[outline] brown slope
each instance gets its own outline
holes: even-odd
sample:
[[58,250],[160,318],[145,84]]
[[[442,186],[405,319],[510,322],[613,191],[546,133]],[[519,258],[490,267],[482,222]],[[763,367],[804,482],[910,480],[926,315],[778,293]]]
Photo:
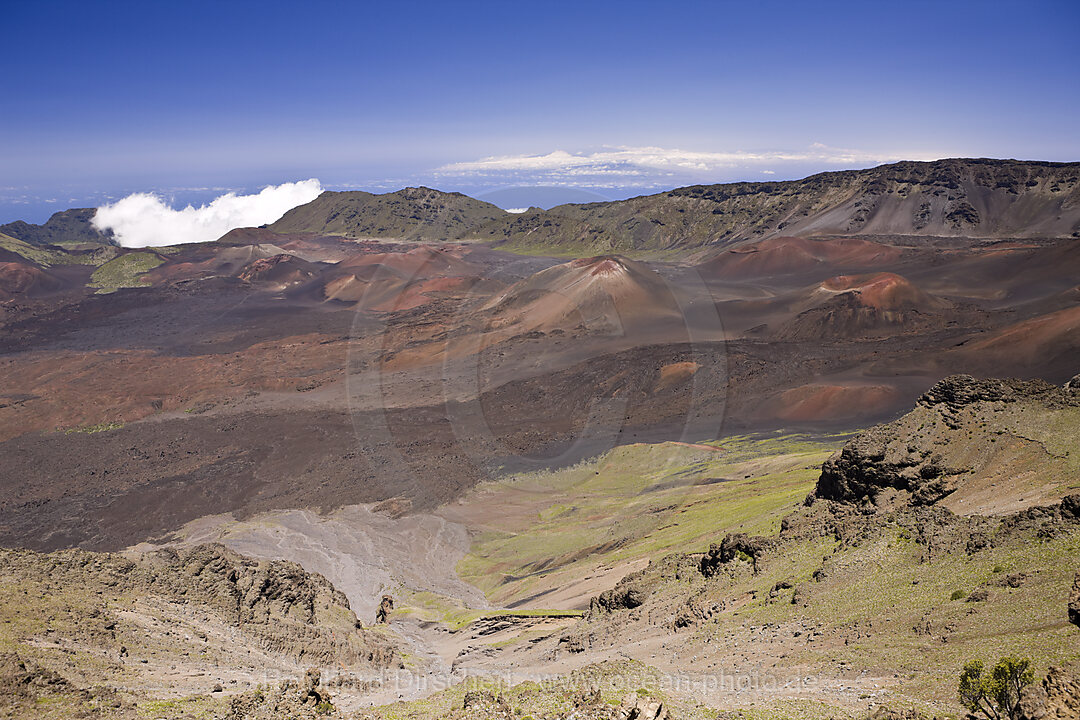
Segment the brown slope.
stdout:
[[461,247],[442,247],[421,246],[399,251],[354,255],[338,263],[339,268],[380,268],[394,272],[404,278],[427,278],[435,276],[464,276],[477,274],[479,268],[463,259],[464,253]]
[[428,302],[427,294],[470,287],[483,273],[483,268],[465,259],[463,249],[459,247],[436,247],[420,246],[404,250],[358,254],[348,257],[324,272],[320,278],[308,288],[308,293],[320,295],[322,299],[349,302],[362,302],[365,308],[380,311],[407,310]]
[[303,283],[318,275],[321,269],[316,264],[308,262],[289,254],[283,253],[255,260],[243,267],[237,274],[238,278],[247,282],[266,283],[271,284],[279,288],[292,287]]
[[822,383],[812,383],[787,390],[762,402],[757,414],[760,419],[805,423],[849,424],[853,425],[889,415],[903,398],[901,392],[894,385],[882,384],[853,383],[845,385]]
[[696,267],[703,277],[735,280],[812,273],[825,268],[832,273],[839,269],[870,269],[895,264],[905,253],[899,248],[858,238],[815,239],[781,236],[733,248]]
[[63,282],[44,270],[26,262],[0,262],[0,301],[17,298],[25,298],[38,297],[59,291],[64,287]]
[[489,326],[495,329],[517,327],[526,330],[570,329],[582,325],[591,330],[640,327],[671,319],[680,319],[679,308],[671,290],[661,276],[644,264],[616,256],[601,256],[579,259],[543,270],[515,284],[492,299],[485,306]]
[[359,252],[376,251],[366,243],[357,243],[338,236],[330,236],[317,233],[276,233],[264,227],[254,228],[249,227],[231,230],[216,241],[215,245],[246,246],[275,246],[284,251],[310,262],[336,262]]
[[280,247],[269,245],[220,246],[215,243],[205,243],[194,246],[181,248],[176,254],[166,256],[165,262],[148,272],[145,276],[150,285],[166,284],[179,281],[220,277],[236,277],[251,263],[281,255],[283,251]]
[[1069,290],[1080,283],[1080,242],[1070,238],[1053,241],[1006,241],[981,243],[969,248],[951,248],[934,251],[924,250],[915,254],[916,262],[907,263],[901,273],[919,280],[921,286],[933,293],[984,299],[996,306],[1013,306]]
[[1080,304],[1016,323],[964,344],[942,359],[952,367],[966,367],[978,372],[991,372],[998,368],[1009,367],[1012,373],[1030,376],[1067,377],[1080,369]]

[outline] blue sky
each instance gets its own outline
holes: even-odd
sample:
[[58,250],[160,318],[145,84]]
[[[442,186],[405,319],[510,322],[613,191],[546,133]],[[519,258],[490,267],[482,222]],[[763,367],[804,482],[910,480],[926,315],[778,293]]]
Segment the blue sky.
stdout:
[[0,222],[18,218],[41,221],[54,209],[90,204],[135,191],[158,191],[177,202],[208,199],[221,192],[314,177],[330,188],[388,189],[420,183],[477,194],[514,185],[577,186],[614,197],[695,182],[797,177],[821,170],[868,166],[897,158],[980,156],[1080,160],[1080,2],[951,2],[469,3],[293,3],[263,2],[6,2],[0,14],[5,31],[0,90]]

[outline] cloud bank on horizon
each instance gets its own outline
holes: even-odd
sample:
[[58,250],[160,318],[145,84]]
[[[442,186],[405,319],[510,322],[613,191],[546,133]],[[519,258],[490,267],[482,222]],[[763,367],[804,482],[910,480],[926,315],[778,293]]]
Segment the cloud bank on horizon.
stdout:
[[824,167],[860,167],[904,160],[935,160],[941,155],[922,153],[880,153],[829,147],[818,142],[801,151],[693,151],[655,147],[614,146],[591,152],[570,152],[559,150],[539,155],[505,155],[443,165],[435,171],[436,177],[494,181],[518,181],[542,184],[594,187],[645,187],[670,186],[680,183],[726,181],[732,173],[775,175],[778,169],[803,167],[809,165]]
[[262,225],[276,221],[290,209],[313,200],[323,191],[320,180],[312,179],[265,187],[259,193],[244,195],[229,192],[200,207],[189,205],[179,210],[172,208],[161,196],[151,193],[134,193],[115,202],[98,208],[93,220],[93,225],[102,231],[111,230],[117,242],[124,247],[157,247],[217,240],[231,229]]

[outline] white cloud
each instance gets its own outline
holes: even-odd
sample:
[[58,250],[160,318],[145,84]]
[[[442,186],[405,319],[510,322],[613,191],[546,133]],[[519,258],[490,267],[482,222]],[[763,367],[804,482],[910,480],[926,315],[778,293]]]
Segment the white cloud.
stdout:
[[208,204],[196,208],[190,205],[180,210],[173,209],[159,196],[149,193],[136,193],[98,208],[92,223],[100,230],[111,229],[118,243],[125,247],[154,247],[216,240],[230,230],[240,227],[258,226],[276,221],[290,209],[313,200],[323,191],[317,178],[263,188],[258,194],[240,195],[230,192],[218,197]]
[[[741,169],[771,168],[778,165],[853,166],[878,164],[900,160],[931,160],[939,157],[920,153],[882,153],[830,147],[818,142],[805,149],[797,151],[693,151],[656,147],[636,147],[626,146],[606,147],[598,151],[573,153],[558,149],[547,154],[496,156],[444,165],[435,171],[437,177],[480,178],[513,177],[554,184],[602,186],[612,184],[643,186],[695,179],[703,179]],[[760,169],[764,174],[776,174],[774,169]]]

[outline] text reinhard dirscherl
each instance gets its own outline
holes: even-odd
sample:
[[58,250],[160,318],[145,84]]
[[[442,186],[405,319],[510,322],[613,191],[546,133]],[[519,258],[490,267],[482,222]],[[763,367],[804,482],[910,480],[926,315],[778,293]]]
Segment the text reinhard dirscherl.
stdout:
[[566,693],[576,691],[630,692],[642,689],[671,693],[703,695],[749,692],[793,694],[818,692],[822,689],[819,679],[813,676],[780,676],[765,672],[665,673],[654,671],[634,671],[593,673],[588,669],[567,675],[560,675],[514,671],[471,673],[458,671],[441,673],[418,673],[407,670],[388,670],[377,673],[360,673],[338,672],[327,669],[321,673],[321,681],[326,687],[355,688],[378,694],[390,692],[413,697],[456,687],[483,689],[506,689],[523,682],[536,683],[546,692]]

